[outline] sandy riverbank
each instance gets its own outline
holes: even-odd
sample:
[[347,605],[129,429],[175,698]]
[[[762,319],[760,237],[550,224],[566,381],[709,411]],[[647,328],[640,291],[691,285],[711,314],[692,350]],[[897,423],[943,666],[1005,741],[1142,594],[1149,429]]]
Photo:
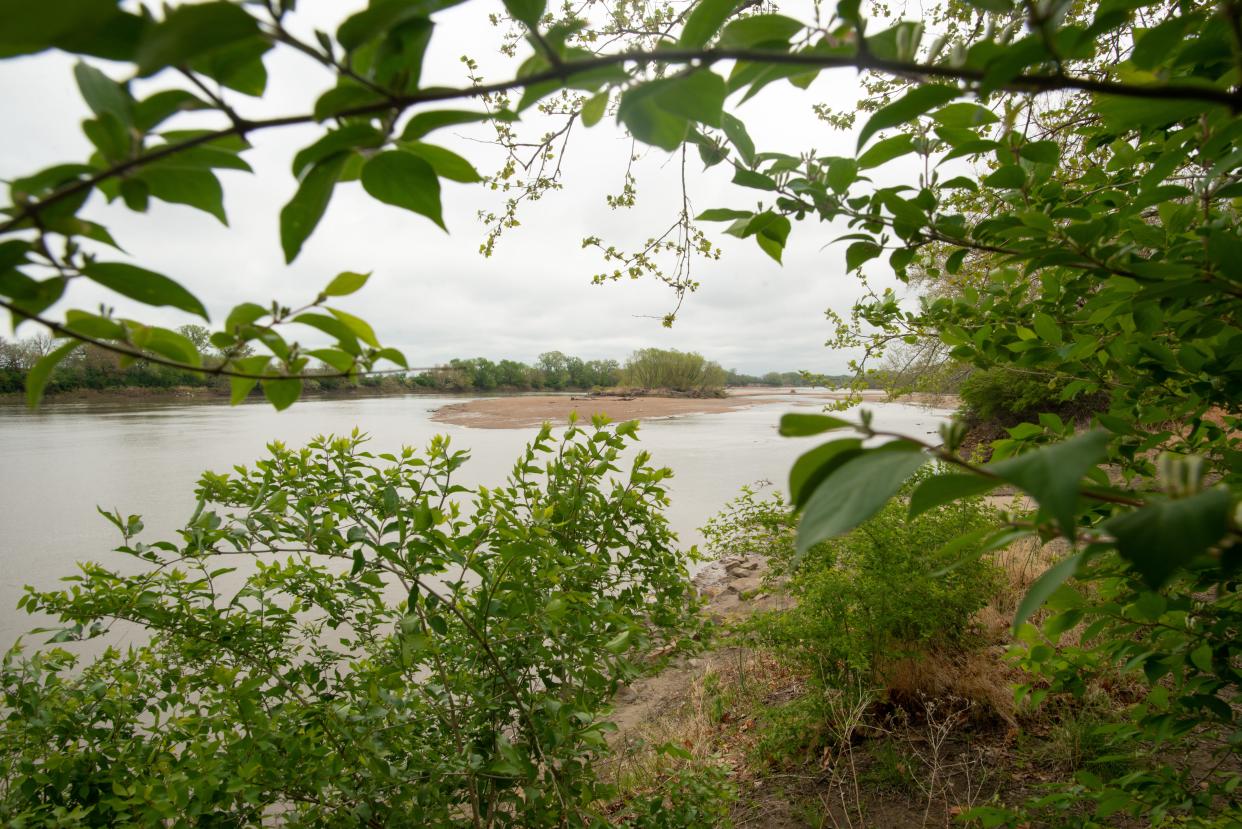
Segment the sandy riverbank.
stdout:
[[[729,412],[764,404],[786,402],[791,404],[813,402],[821,404],[844,398],[844,393],[800,389],[794,392],[763,388],[730,389],[725,398],[634,397],[629,398],[552,395],[532,395],[486,398],[444,406],[433,414],[434,421],[477,428],[494,429],[524,428],[537,426],[544,422],[563,423],[573,411],[586,421],[595,413],[604,413],[613,421],[660,419],[687,415]],[[936,401],[903,399],[898,401],[954,408],[957,401],[939,397]],[[863,392],[864,402],[884,402],[888,397],[881,391]]]
[[435,421],[478,428],[505,429],[537,426],[546,421],[563,424],[573,411],[585,420],[598,413],[604,413],[613,421],[664,418],[690,414],[728,412],[770,401],[748,396],[697,399],[687,398],[644,397],[627,399],[606,397],[591,398],[561,395],[520,396],[489,398],[447,405],[437,410],[431,418]]

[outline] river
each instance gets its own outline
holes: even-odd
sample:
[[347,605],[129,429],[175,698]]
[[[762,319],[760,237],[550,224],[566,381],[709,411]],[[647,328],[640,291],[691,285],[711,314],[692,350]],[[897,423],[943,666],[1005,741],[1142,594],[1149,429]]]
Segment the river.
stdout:
[[[420,449],[434,433],[450,434],[454,446],[472,451],[459,481],[467,485],[501,483],[534,429],[478,429],[432,421],[434,410],[464,398],[415,395],[342,400],[308,399],[281,413],[258,401],[237,406],[211,402],[160,404],[47,403],[35,413],[15,404],[0,406],[0,652],[32,625],[32,618],[15,609],[24,584],[48,589],[74,570],[75,561],[120,559],[109,551],[120,542],[116,531],[95,508],[142,514],[146,528],[140,539],[149,542],[167,537],[187,520],[194,508],[193,487],[202,470],[225,472],[264,456],[266,443],[278,439],[294,447],[322,433],[346,433],[356,426],[371,436],[372,451],[394,451],[407,444]],[[670,521],[685,546],[702,541],[698,529],[745,485],[766,479],[782,487],[792,461],[818,439],[782,439],[776,429],[780,413],[794,409],[813,410],[823,403],[804,396],[764,398],[767,402],[733,412],[683,416],[644,422],[638,436],[657,464],[672,467]],[[920,437],[933,433],[948,411],[901,404],[866,403],[876,413],[875,426]]]

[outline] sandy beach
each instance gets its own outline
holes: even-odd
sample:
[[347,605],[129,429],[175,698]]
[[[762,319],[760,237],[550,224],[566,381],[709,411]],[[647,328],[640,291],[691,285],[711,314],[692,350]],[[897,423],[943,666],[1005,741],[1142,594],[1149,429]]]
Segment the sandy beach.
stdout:
[[[601,411],[614,421],[659,419],[685,415],[728,412],[759,405],[777,402],[801,403],[812,402],[824,403],[844,397],[843,393],[800,389],[795,392],[766,388],[731,388],[726,398],[638,397],[634,398],[596,397],[561,395],[529,395],[486,398],[444,406],[435,412],[432,420],[475,428],[504,429],[538,426],[544,422],[563,423],[575,410],[584,421]],[[881,391],[867,391],[862,394],[865,401],[882,402],[887,396]],[[904,399],[899,401],[949,407],[957,405],[954,400],[936,402]]]

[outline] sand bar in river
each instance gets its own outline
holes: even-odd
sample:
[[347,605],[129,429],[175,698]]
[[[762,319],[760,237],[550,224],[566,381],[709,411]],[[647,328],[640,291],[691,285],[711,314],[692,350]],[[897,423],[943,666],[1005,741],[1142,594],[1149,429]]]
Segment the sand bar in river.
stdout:
[[[567,395],[527,395],[485,398],[447,405],[434,412],[433,420],[476,428],[505,429],[537,426],[546,421],[562,425],[575,410],[585,422],[594,414],[602,412],[614,421],[659,419],[685,415],[728,412],[753,406],[777,402],[826,402],[841,396],[832,392],[801,390],[795,393],[771,389],[732,389],[726,398],[637,397],[633,398],[571,396]],[[867,392],[863,395],[869,399],[883,399],[883,393]]]

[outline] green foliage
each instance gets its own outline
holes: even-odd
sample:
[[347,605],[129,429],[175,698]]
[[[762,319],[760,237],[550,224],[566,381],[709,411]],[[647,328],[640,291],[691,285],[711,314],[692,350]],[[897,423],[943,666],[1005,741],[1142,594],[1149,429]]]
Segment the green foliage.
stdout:
[[1025,422],[1038,422],[1039,413],[1052,413],[1068,421],[1081,421],[1108,407],[1107,393],[1081,394],[1074,399],[1068,400],[1061,398],[1070,382],[1067,378],[1057,375],[1050,377],[999,367],[971,372],[960,385],[959,393],[962,403],[962,415],[970,424],[995,424],[1009,428]]
[[[1047,601],[1052,613],[1038,630],[1029,625],[1023,628],[1019,655],[1032,680],[1019,694],[1035,703],[1066,698],[1088,703],[1101,685],[1127,684],[1132,690],[1131,701],[1112,717],[1087,729],[1078,742],[1088,744],[1092,762],[1085,762],[1070,784],[1033,808],[1071,815],[1094,811],[1096,815],[1127,814],[1150,820],[1153,825],[1192,825],[1216,815],[1233,802],[1242,774],[1230,760],[1242,735],[1235,710],[1240,694],[1236,664],[1240,653],[1235,630],[1242,621],[1242,608],[1234,591],[1216,592],[1212,566],[1202,562],[1155,591],[1114,552],[1096,551],[1078,568],[1077,587],[1064,586]],[[1060,817],[1062,825],[1096,826],[1087,818]],[[1078,635],[1065,636],[1072,627]]]
[[690,827],[720,827],[727,829],[734,825],[729,817],[730,807],[737,798],[736,788],[730,781],[726,768],[719,762],[692,762],[690,753],[679,747],[670,744],[659,747],[660,754],[668,758],[669,768],[663,772],[653,790],[628,798],[622,815],[614,816],[611,825],[639,829],[686,829]]
[[[204,473],[193,518],[173,541],[142,542],[139,518],[108,515],[124,537],[116,565],[84,563],[64,590],[27,590],[22,607],[58,618],[53,644],[125,635],[128,644],[82,660],[60,646],[10,650],[0,668],[0,820],[22,826],[146,825],[185,820],[194,825],[253,825],[276,817],[287,826],[552,826],[593,824],[592,804],[608,794],[593,770],[606,749],[608,703],[617,686],[642,671],[646,649],[676,642],[688,631],[696,600],[664,513],[667,470],[651,467],[645,452],[620,465],[637,424],[585,429],[572,425],[558,441],[545,426],[501,485],[468,490],[454,481],[468,457],[439,436],[421,453],[373,456],[361,436],[317,439],[301,450],[272,443],[269,457],[228,474]],[[688,773],[667,792],[683,817],[720,815],[723,780]],[[635,826],[695,825],[667,822],[653,805]]]
[[627,359],[622,374],[622,384],[638,389],[657,390],[664,389],[682,392],[705,393],[715,393],[721,391],[725,383],[725,373],[718,364],[707,360],[700,354],[653,348],[647,348],[635,352]]
[[996,527],[1001,516],[978,499],[957,502],[908,519],[904,505],[895,500],[850,533],[816,545],[800,556],[796,545],[795,516],[779,495],[761,500],[753,489],[747,489],[704,529],[708,550],[720,552],[766,552],[776,572],[788,576],[787,590],[798,601],[794,608],[765,616],[754,627],[763,640],[801,662],[825,684],[834,685],[841,679],[863,677],[867,683],[883,683],[882,662],[935,649],[968,647],[971,617],[984,605],[997,586],[997,568],[979,554],[981,545],[955,552],[941,549],[960,535]]

